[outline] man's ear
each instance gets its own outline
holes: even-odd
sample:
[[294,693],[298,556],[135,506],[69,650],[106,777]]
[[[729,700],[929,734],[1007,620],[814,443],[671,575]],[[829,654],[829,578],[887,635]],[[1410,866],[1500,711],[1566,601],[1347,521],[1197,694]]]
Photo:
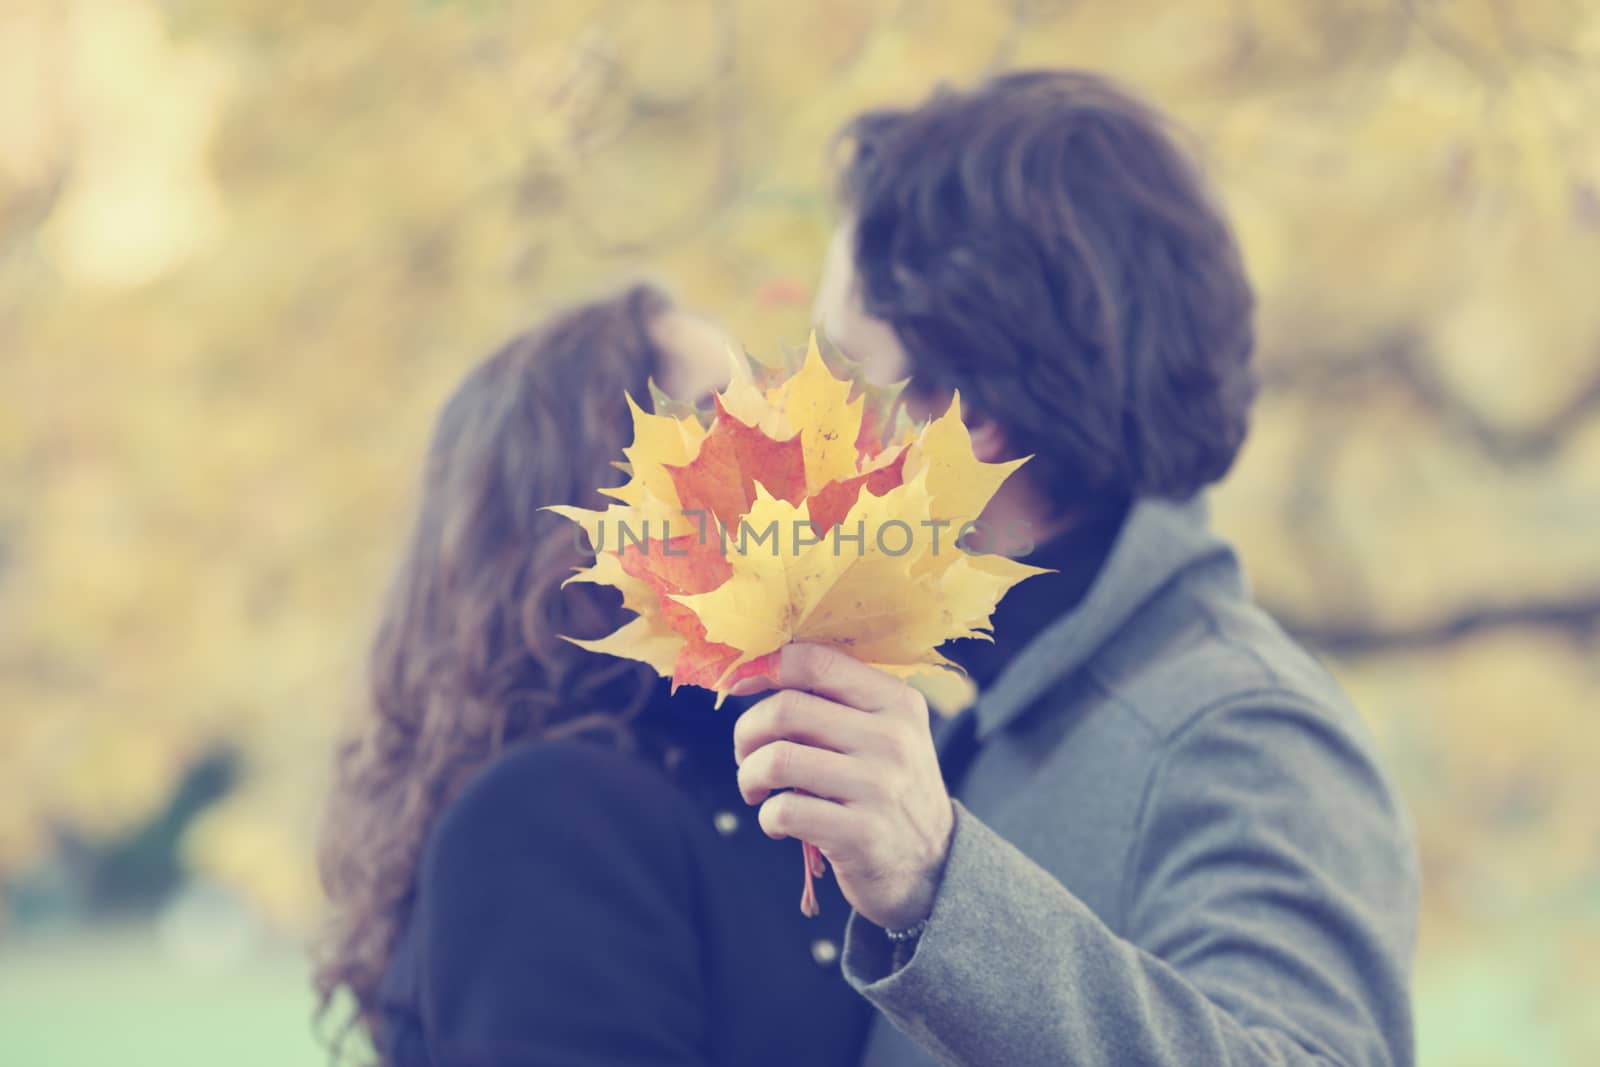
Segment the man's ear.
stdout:
[[965,417],[975,457],[985,463],[1003,462],[1014,458],[1005,432],[998,422],[986,416]]

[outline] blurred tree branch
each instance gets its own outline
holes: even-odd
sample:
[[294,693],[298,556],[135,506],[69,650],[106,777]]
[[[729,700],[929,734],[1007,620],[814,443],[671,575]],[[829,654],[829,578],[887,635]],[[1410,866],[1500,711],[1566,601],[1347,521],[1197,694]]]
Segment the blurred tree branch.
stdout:
[[1592,417],[1600,413],[1600,363],[1588,381],[1572,391],[1562,406],[1536,424],[1517,427],[1503,426],[1450,389],[1417,339],[1400,335],[1372,348],[1367,354],[1353,357],[1309,355],[1289,363],[1276,363],[1263,369],[1263,386],[1270,391],[1312,393],[1326,397],[1331,390],[1359,395],[1398,386],[1447,430],[1471,442],[1486,455],[1502,464],[1529,464],[1548,460]]
[[1315,620],[1298,616],[1295,610],[1279,606],[1268,608],[1287,631],[1320,651],[1341,655],[1365,655],[1433,650],[1490,631],[1520,628],[1551,632],[1578,640],[1592,640],[1600,636],[1600,588],[1564,598],[1534,598],[1522,603],[1472,605],[1432,620],[1405,624],[1389,624],[1351,620]]

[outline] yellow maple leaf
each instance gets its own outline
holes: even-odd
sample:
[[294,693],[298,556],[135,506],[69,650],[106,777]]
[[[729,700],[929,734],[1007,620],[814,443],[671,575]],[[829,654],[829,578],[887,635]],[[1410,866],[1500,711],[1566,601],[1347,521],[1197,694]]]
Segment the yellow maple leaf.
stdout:
[[978,462],[974,456],[969,431],[960,417],[961,399],[957,391],[944,415],[930,421],[908,450],[905,477],[909,480],[926,470],[928,491],[932,498],[929,511],[936,518],[962,523],[974,520],[1004,481],[1031,457],[993,464]]
[[730,351],[730,382],[718,396],[722,409],[746,425],[757,428],[776,440],[788,439],[792,432],[785,414],[781,394],[774,390],[762,390],[755,382],[748,361],[738,354]]
[[687,463],[694,457],[705,434],[704,428],[694,418],[677,418],[647,413],[628,395],[627,402],[633,419],[634,435],[632,444],[624,450],[633,476],[621,487],[599,489],[602,494],[635,507],[643,506],[647,492],[674,508],[679,507],[677,492],[663,465]]
[[815,493],[830,482],[851,477],[858,472],[859,457],[856,443],[861,427],[864,397],[850,401],[851,383],[836,378],[824,365],[814,337],[800,370],[785,382],[777,399],[790,426],[800,429],[808,493]]

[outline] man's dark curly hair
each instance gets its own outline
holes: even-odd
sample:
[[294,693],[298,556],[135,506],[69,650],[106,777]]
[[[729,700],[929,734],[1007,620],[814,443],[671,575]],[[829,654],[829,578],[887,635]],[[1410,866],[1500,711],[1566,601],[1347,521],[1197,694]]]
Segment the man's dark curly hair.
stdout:
[[1086,511],[1134,496],[1186,497],[1226,474],[1244,439],[1257,381],[1251,367],[1254,299],[1230,228],[1159,114],[1099,76],[1070,70],[1003,74],[969,91],[940,90],[915,108],[862,113],[840,133],[850,150],[842,172],[842,196],[854,222],[854,261],[864,310],[891,325],[910,356],[913,388],[933,395],[959,387],[964,402],[1000,423],[1018,454],[1033,453],[1032,474],[1060,511]]

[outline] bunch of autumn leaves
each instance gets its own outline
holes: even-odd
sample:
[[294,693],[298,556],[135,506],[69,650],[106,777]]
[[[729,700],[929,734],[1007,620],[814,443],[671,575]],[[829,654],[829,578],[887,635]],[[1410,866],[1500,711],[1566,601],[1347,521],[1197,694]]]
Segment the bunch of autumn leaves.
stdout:
[[774,656],[788,642],[805,641],[834,646],[881,670],[903,677],[951,665],[936,649],[951,638],[986,636],[990,614],[1007,589],[1038,570],[1001,556],[969,554],[956,541],[1022,460],[991,464],[977,460],[956,399],[942,415],[917,428],[902,416],[893,391],[862,386],[829,369],[814,338],[799,369],[781,380],[759,382],[745,358],[733,356],[731,381],[707,414],[661,404],[650,414],[629,399],[635,427],[624,486],[601,490],[617,502],[601,512],[573,507],[552,508],[584,528],[596,562],[569,580],[614,585],[635,618],[600,640],[578,642],[589,650],[644,661],[675,683],[701,686],[722,694],[743,678],[773,674]]

